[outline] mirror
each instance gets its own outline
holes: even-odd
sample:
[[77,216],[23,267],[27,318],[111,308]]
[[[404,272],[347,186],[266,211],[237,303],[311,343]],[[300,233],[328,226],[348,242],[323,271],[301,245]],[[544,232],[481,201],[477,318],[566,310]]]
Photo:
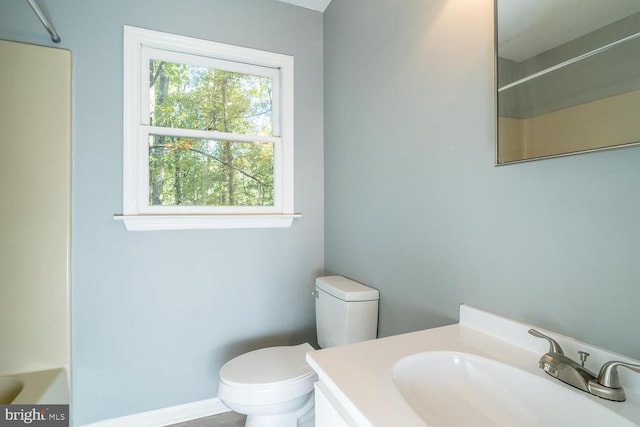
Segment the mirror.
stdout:
[[498,165],[640,144],[640,0],[496,0],[497,104],[498,116],[497,161]]

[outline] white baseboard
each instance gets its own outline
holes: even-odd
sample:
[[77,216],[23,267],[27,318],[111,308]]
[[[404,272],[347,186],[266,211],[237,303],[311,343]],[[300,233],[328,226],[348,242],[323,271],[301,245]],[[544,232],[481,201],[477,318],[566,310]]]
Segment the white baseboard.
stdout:
[[122,417],[105,420],[83,426],[86,427],[163,427],[168,425],[187,421],[219,414],[230,411],[218,398],[214,398],[181,405],[140,413]]

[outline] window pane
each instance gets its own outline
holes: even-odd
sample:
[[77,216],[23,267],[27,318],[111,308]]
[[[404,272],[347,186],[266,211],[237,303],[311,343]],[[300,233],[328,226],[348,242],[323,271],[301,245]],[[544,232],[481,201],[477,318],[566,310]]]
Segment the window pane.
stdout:
[[149,139],[149,206],[274,206],[274,148],[272,143],[256,143],[194,139],[151,135]]
[[150,91],[150,124],[156,126],[204,130],[212,130],[242,134],[272,135],[272,79],[268,77],[252,75],[198,66],[155,60],[151,60],[149,73]]

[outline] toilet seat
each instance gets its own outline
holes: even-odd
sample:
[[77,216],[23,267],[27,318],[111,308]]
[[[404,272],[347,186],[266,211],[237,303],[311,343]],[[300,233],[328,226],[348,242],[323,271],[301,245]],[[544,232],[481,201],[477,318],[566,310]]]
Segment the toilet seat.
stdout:
[[264,348],[241,355],[227,362],[221,369],[219,374],[220,380],[218,393],[220,399],[224,402],[257,405],[268,405],[296,399],[312,391],[317,375],[306,362],[305,358],[308,351],[314,351],[313,347],[306,343],[301,345]]

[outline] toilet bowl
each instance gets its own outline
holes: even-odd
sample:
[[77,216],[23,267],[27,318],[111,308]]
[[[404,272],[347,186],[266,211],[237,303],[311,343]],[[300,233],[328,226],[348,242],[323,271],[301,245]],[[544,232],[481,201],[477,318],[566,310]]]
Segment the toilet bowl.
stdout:
[[231,360],[221,367],[218,393],[219,397],[230,410],[247,415],[246,427],[295,427],[306,424],[312,427],[313,413],[313,389],[318,375],[306,364],[305,355],[314,348],[306,343],[295,346],[271,347],[248,352]]
[[[317,375],[306,362],[306,353],[315,349],[306,343],[301,345],[264,348],[243,354],[225,363],[219,373],[218,397],[228,408],[238,413],[247,415],[246,427],[314,427],[314,384],[317,380]],[[316,279],[316,287],[313,294],[316,298],[316,318],[318,342],[322,348],[363,341],[376,338],[379,294],[377,290],[340,276],[329,276]]]

